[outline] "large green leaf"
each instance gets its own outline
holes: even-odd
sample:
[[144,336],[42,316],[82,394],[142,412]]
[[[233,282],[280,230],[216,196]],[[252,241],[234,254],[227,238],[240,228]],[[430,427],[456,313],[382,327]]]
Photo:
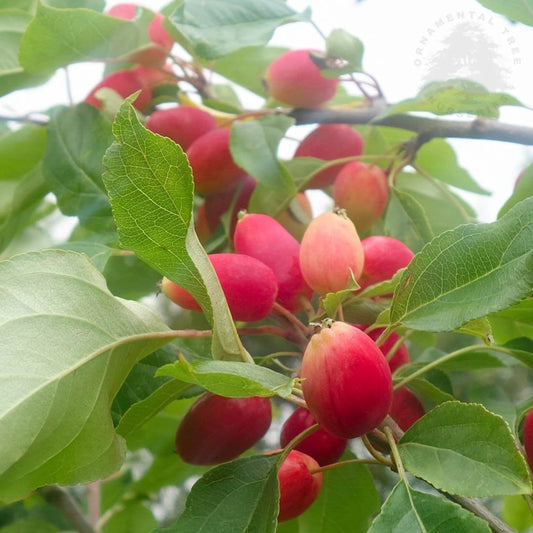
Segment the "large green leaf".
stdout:
[[236,51],[244,47],[266,45],[277,27],[283,24],[300,20],[307,20],[310,15],[309,9],[299,14],[288,6],[281,0],[271,0],[267,2],[260,0],[225,0],[222,5],[219,0],[204,0],[200,2],[193,0],[184,0],[169,17],[170,21],[185,38],[189,41],[197,55],[206,59],[215,59]]
[[194,231],[193,208],[193,184],[192,173],[183,150],[170,139],[153,133],[143,127],[129,101],[125,101],[116,117],[113,127],[115,142],[107,151],[104,160],[107,170],[104,177],[122,244],[130,248],[146,263],[190,292],[200,304],[213,329],[212,351],[214,358],[251,360],[240,341],[220,285],[210,262]]
[[496,342],[502,344],[512,339],[520,337],[529,337],[533,338],[533,299],[530,298],[506,309],[493,314],[489,316],[494,338]]
[[488,411],[481,405],[450,401],[439,405],[429,412],[408,430],[401,439],[398,446],[402,461],[406,469],[414,475],[427,481],[440,490],[467,497],[484,497],[517,494],[527,494],[532,490],[524,458],[517,450],[509,427],[502,418]]
[[60,67],[76,62],[110,59],[125,55],[145,44],[148,44],[148,36],[143,35],[136,23],[113,17],[106,16],[95,11],[81,8],[67,9],[59,9],[39,3],[36,14],[29,24],[21,40],[19,58],[22,66],[29,72],[36,74],[49,73]]
[[393,298],[390,314],[391,323],[404,325],[410,328],[431,331],[446,331],[454,329],[469,321],[506,308],[530,294],[533,284],[533,197],[518,204],[498,221],[488,224],[470,224],[445,232],[436,238],[417,254],[403,273]]
[[167,533],[176,532],[198,533],[203,532],[232,533],[244,531],[251,533],[273,533],[276,529],[276,519],[278,512],[278,497],[279,492],[277,476],[279,454],[273,454],[239,459],[223,464],[212,469],[195,483],[187,500],[185,510],[174,525],[167,529],[158,531]]
[[157,521],[152,512],[147,505],[139,501],[127,501],[116,508],[115,512],[109,516],[100,529],[102,533],[122,533],[127,531],[129,533],[145,533],[154,529],[157,525]]
[[84,255],[60,250],[49,250],[20,255],[0,263],[0,338],[0,386],[2,393],[0,400],[0,501],[12,501],[23,497],[34,488],[50,483],[69,484],[91,481],[110,474],[119,468],[124,458],[125,450],[124,442],[114,431],[110,411],[112,400],[131,369],[138,360],[169,341],[168,328],[154,313],[137,303],[117,299],[106,289],[105,280]]
[[529,0],[476,0],[483,6],[497,13],[499,13],[509,18],[510,20],[533,26],[533,3]]
[[403,482],[399,482],[394,488],[387,499],[381,511],[372,524],[368,533],[490,533],[489,524],[458,505],[438,496],[414,490]]
[[48,141],[43,161],[43,174],[57,198],[59,207],[63,213],[79,217],[80,223],[92,230],[104,232],[115,228],[108,199],[101,176],[103,171],[102,158],[107,148],[113,140],[110,123],[93,107],[87,104],[82,104],[73,108],[61,107],[53,114],[49,125]]

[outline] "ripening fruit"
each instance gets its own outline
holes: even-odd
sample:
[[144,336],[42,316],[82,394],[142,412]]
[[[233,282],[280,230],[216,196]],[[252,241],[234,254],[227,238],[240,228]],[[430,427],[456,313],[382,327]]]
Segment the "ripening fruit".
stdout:
[[[342,456],[347,445],[347,439],[337,437],[320,428],[300,442],[295,449],[307,454],[317,461],[322,466],[336,462]],[[310,411],[302,407],[298,407],[283,424],[280,434],[280,444],[283,448],[294,438],[305,430],[314,425],[316,421]]]
[[251,447],[259,441],[267,431],[271,423],[271,404],[269,398],[256,397],[242,398],[229,398],[213,394],[208,392],[199,397],[187,412],[181,421],[176,433],[175,446],[177,454],[187,463],[199,465],[207,465],[216,464],[232,460]]
[[309,300],[312,295],[312,291],[303,279],[299,261],[300,244],[280,223],[268,215],[258,214],[246,214],[237,223],[234,235],[234,249],[239,253],[248,255],[257,259],[270,267],[274,273],[278,283],[278,292],[277,301],[292,312],[296,312],[302,308],[301,298]]
[[229,146],[230,130],[217,128],[209,131],[194,141],[187,150],[187,156],[192,169],[196,193],[205,196],[216,194],[229,189],[236,185],[245,175],[245,171],[235,164],[231,155]]
[[523,430],[523,442],[527,461],[529,466],[532,471],[533,469],[533,408],[527,414],[524,421]]
[[327,212],[312,220],[303,237],[300,250],[300,263],[303,276],[308,285],[317,293],[323,295],[327,293],[341,291],[348,287],[352,277],[356,280],[360,277],[363,267],[364,257],[360,239],[353,223],[343,214]]
[[195,222],[195,230],[199,240],[202,244],[206,244],[212,234],[212,232],[209,227],[206,215],[205,208],[205,200],[198,208],[196,215]]
[[341,438],[348,439],[358,437],[376,428],[388,414],[392,399],[392,379],[388,363],[382,353],[372,339],[359,329],[343,322],[334,322],[330,328],[325,327],[320,332],[313,335],[304,353],[300,375],[303,380],[302,385],[303,393],[309,409],[315,418],[326,431]]
[[319,467],[318,463],[311,457],[297,450],[292,450],[288,455],[281,465],[278,472],[278,477],[280,493],[278,522],[286,521],[296,517],[303,513],[315,500],[321,490],[323,478],[322,473],[319,472],[312,474],[311,471]]
[[133,106],[143,113],[146,110],[152,98],[151,92],[143,82],[141,81],[133,70],[119,70],[104,77],[90,92],[87,96],[84,101],[89,104],[99,109],[102,107],[102,101],[98,99],[95,95],[98,90],[105,87],[113,90],[121,96],[125,98],[138,91],[141,91],[133,103]]
[[[395,352],[390,360],[388,360],[391,373],[401,366],[410,362],[410,356],[407,348],[405,344],[401,344]],[[388,359],[388,354],[400,338],[396,332],[392,332],[387,338],[379,347],[385,357]],[[383,332],[385,328],[377,328],[367,333],[375,342]],[[366,325],[357,325],[358,329],[365,330],[368,326]]]
[[391,279],[398,270],[407,266],[415,254],[402,242],[393,238],[379,235],[366,238],[361,241],[364,253],[364,266],[359,283],[362,288],[387,280]]
[[310,57],[309,52],[317,52],[313,50],[292,50],[284,53],[270,64],[265,74],[265,79],[269,95],[282,103],[295,107],[317,107],[333,98],[337,89],[338,79],[326,79]]
[[212,115],[200,109],[190,106],[176,106],[178,107],[157,110],[150,114],[146,122],[146,128],[156,133],[170,138],[185,151],[186,151],[195,140],[208,132],[216,128],[216,121]]
[[335,205],[345,210],[348,216],[354,223],[359,232],[366,232],[379,220],[386,208],[389,194],[388,179],[384,171],[378,166],[357,161],[352,161],[342,167],[335,180],[333,194]]
[[176,84],[176,78],[173,72],[171,65],[167,64],[162,67],[162,69],[156,69],[143,65],[138,65],[131,69],[139,79],[143,83],[151,90],[159,85],[168,84]]
[[425,412],[423,405],[414,393],[406,387],[402,387],[394,392],[393,394],[391,407],[389,413],[403,431],[407,431],[417,420],[424,416]]
[[[277,281],[271,269],[259,260],[242,254],[222,253],[208,255],[210,259],[227,301],[233,320],[250,322],[261,320],[269,314],[276,299],[278,286]],[[186,309],[201,311],[201,307],[190,293],[165,277],[161,283],[161,289],[164,294],[175,303]]]
[[[309,222],[312,218],[312,206],[305,192],[298,192],[292,200],[297,202],[297,207],[303,215],[301,220],[296,218],[291,207],[288,208],[279,215],[277,219],[289,233],[295,237],[299,242],[302,239]],[[307,219],[304,223],[302,219]]]
[[[363,150],[363,139],[360,133],[349,126],[345,124],[324,124],[319,126],[303,139],[296,151],[293,157],[313,157],[327,161],[353,156],[357,156],[361,154]],[[345,164],[341,163],[320,171],[314,176],[306,186],[309,189],[320,189],[332,185],[340,171]]]

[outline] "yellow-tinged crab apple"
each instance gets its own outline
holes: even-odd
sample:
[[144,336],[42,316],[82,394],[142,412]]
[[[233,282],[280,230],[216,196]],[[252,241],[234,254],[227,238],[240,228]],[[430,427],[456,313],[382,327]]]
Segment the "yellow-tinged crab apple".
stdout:
[[[295,448],[296,449],[312,457],[322,466],[336,462],[342,455],[347,445],[347,439],[337,437],[320,428],[300,442]],[[314,425],[316,421],[310,411],[303,407],[298,407],[283,424],[280,434],[280,444],[283,448],[293,439],[305,430]]]
[[258,214],[246,214],[237,223],[234,234],[234,247],[237,252],[251,256],[261,261],[272,269],[277,280],[279,286],[277,301],[292,312],[296,312],[302,308],[301,298],[309,300],[313,292],[303,279],[299,261],[300,244],[278,221],[268,215]]
[[315,501],[322,487],[323,477],[321,472],[311,473],[311,471],[319,468],[318,463],[310,456],[297,450],[292,450],[285,459],[281,465],[278,472],[278,476],[280,495],[279,505],[278,522],[282,522],[295,518],[301,514]]
[[335,322],[329,327],[324,327],[320,332],[313,335],[304,353],[301,372],[303,394],[309,409],[319,424],[328,432],[338,437],[348,439],[358,437],[378,427],[389,412],[392,399],[392,380],[389,366],[385,358],[373,340],[359,329],[343,322]]
[[333,193],[335,204],[346,211],[347,215],[354,223],[359,232],[366,232],[380,219],[387,205],[389,194],[388,179],[384,171],[378,166],[357,161],[353,161],[344,165],[336,177],[334,184]]
[[364,257],[360,239],[353,223],[342,213],[326,212],[311,221],[302,239],[300,251],[300,263],[303,276],[308,285],[320,295],[332,292],[336,292],[347,288],[352,278],[356,280],[360,277],[363,267]]
[[207,465],[216,464],[232,460],[251,447],[261,439],[270,427],[272,415],[270,399],[261,397],[237,398],[229,398],[205,392],[190,408],[181,421],[176,432],[175,443],[176,453],[187,463],[199,465]]
[[392,402],[389,414],[403,431],[407,431],[413,424],[425,414],[424,407],[418,398],[411,390],[406,387],[402,387],[395,391],[393,394]]
[[270,64],[265,74],[265,80],[269,95],[282,103],[295,107],[317,107],[333,98],[337,89],[338,79],[325,78],[320,70],[310,57],[310,53],[321,53],[317,51],[301,49],[285,52]]
[[[383,354],[388,360],[391,373],[401,366],[410,362],[410,356],[406,345],[402,343],[397,349],[391,359],[388,358],[389,351],[396,345],[400,338],[396,332],[392,332],[387,338],[379,347]],[[374,341],[376,341],[383,332],[385,328],[376,328],[367,333]],[[364,331],[369,325],[357,325],[358,328]]]
[[[303,139],[301,143],[295,152],[294,157],[313,157],[327,161],[353,156],[357,156],[361,154],[363,150],[363,139],[360,133],[349,126],[345,124],[324,124],[319,126]],[[342,163],[329,167],[319,172],[313,176],[306,186],[309,189],[320,189],[332,185],[340,171],[345,164]]]
[[146,122],[146,128],[163,136],[169,137],[185,151],[197,139],[206,133],[216,128],[216,122],[213,116],[205,111],[191,106],[178,106],[171,108],[157,110],[150,114]]
[[365,238],[361,241],[364,253],[364,266],[359,283],[362,288],[387,280],[391,279],[398,270],[407,266],[413,258],[414,254],[404,243],[391,237],[377,235]]
[[197,138],[189,147],[187,151],[187,156],[193,172],[193,176],[196,192],[203,196],[219,193],[232,188],[245,176],[246,172],[235,164],[231,155],[229,146],[230,130],[220,128],[216,128]]
[[152,97],[150,89],[142,82],[133,70],[119,70],[104,77],[90,92],[87,96],[84,101],[98,108],[102,108],[102,102],[96,97],[96,93],[99,89],[106,88],[112,89],[124,98],[140,90],[140,92],[133,103],[134,107],[143,112],[147,109]]
[[[275,301],[278,290],[277,281],[271,269],[259,260],[243,254],[221,253],[208,255],[210,259],[227,301],[233,320],[250,322],[261,320],[269,314]],[[175,303],[186,309],[201,311],[201,307],[190,293],[165,277],[161,283],[161,289],[164,294]]]

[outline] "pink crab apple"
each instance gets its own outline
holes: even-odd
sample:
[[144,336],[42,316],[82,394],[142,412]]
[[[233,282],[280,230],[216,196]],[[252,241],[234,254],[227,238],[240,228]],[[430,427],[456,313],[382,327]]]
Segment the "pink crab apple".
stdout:
[[[268,266],[256,259],[243,254],[221,253],[208,255],[225,295],[233,320],[250,322],[261,320],[270,313],[278,292],[278,284],[273,272]],[[168,298],[185,309],[201,311],[201,307],[190,293],[165,277],[161,283],[161,290]]]
[[285,52],[270,64],[265,74],[265,80],[269,95],[284,104],[295,107],[317,107],[332,99],[337,89],[338,79],[329,79],[323,76],[320,70],[312,60],[309,53],[321,53],[317,51],[301,49]]
[[338,437],[348,439],[358,437],[376,428],[388,414],[392,399],[392,380],[389,366],[385,358],[373,340],[359,329],[343,322],[335,322],[329,327],[323,327],[320,332],[313,335],[304,353],[301,369],[302,389],[309,410],[323,429]]
[[406,387],[402,387],[393,393],[392,402],[389,414],[403,431],[407,431],[413,424],[425,414],[424,407],[418,398],[411,390]]
[[197,139],[208,132],[216,128],[216,122],[213,116],[205,111],[191,106],[178,106],[171,108],[157,110],[150,114],[146,122],[146,128],[160,135],[169,137],[185,151]]
[[300,251],[300,244],[278,221],[268,215],[258,214],[246,214],[237,223],[234,235],[234,248],[239,253],[246,254],[261,261],[270,267],[274,273],[279,286],[277,301],[292,312],[302,309],[302,299],[311,299],[312,291],[302,276],[299,259]]
[[[347,445],[347,439],[337,437],[320,428],[300,442],[295,448],[296,449],[312,457],[322,466],[336,462],[342,455]],[[280,434],[280,444],[283,448],[293,439],[305,430],[314,425],[316,421],[310,411],[303,407],[298,407],[283,424]]]
[[[301,143],[295,152],[294,157],[313,157],[327,161],[353,156],[357,156],[361,154],[363,150],[363,139],[360,133],[349,126],[345,124],[324,124],[319,126],[303,139]],[[319,189],[327,187],[333,184],[344,164],[340,164],[329,167],[319,172],[313,176],[306,186],[309,189]]]
[[270,426],[272,416],[270,399],[261,397],[237,398],[229,398],[209,393],[205,393],[197,399],[182,419],[177,429],[175,440],[176,453],[187,463],[199,465],[210,465],[229,461],[235,458],[258,442],[264,435]]
[[389,194],[388,179],[384,171],[378,166],[357,161],[352,161],[342,167],[335,179],[333,193],[335,205],[345,210],[348,216],[354,223],[359,232],[367,232],[381,217],[387,205]]
[[278,472],[278,476],[280,495],[279,505],[278,522],[282,522],[293,519],[303,513],[315,500],[320,492],[322,485],[323,477],[321,472],[312,473],[313,470],[319,468],[319,464],[310,456],[297,450],[291,450],[281,465]]
[[355,225],[342,213],[325,212],[311,221],[303,237],[300,250],[300,263],[303,276],[308,285],[316,292],[321,295],[346,289],[353,277],[356,281],[360,276],[363,268],[364,258],[363,249]]

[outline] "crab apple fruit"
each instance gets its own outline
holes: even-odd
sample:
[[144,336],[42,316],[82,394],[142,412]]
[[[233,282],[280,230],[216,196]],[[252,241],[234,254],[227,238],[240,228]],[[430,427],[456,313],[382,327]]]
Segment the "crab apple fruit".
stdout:
[[533,409],[530,409],[526,415],[524,420],[523,431],[523,442],[527,461],[529,466],[532,471],[533,469]]
[[[327,161],[353,156],[357,156],[361,154],[363,150],[363,139],[360,133],[349,126],[345,124],[324,124],[319,126],[303,139],[301,143],[295,152],[294,157],[313,157]],[[332,185],[339,172],[345,164],[341,163],[318,172],[307,184],[305,188],[312,189],[314,188],[319,189]]]
[[143,65],[138,65],[130,70],[135,73],[139,80],[143,83],[151,90],[156,87],[163,84],[176,84],[176,80],[171,65],[164,65],[162,69],[156,69]]
[[315,501],[322,487],[323,477],[321,472],[311,473],[311,471],[319,468],[319,464],[310,456],[297,450],[291,450],[281,465],[278,472],[278,476],[280,495],[279,505],[278,522],[282,522],[295,518],[301,514]]
[[425,414],[424,407],[416,395],[406,387],[402,387],[393,393],[392,402],[389,414],[403,431],[407,431],[413,424]]
[[230,133],[229,129],[216,128],[197,138],[187,149],[187,156],[192,169],[196,192],[203,196],[220,193],[233,187],[245,176],[246,172],[235,164],[231,155],[229,145]]
[[338,437],[348,439],[360,436],[376,428],[388,414],[392,399],[392,380],[389,366],[385,358],[373,340],[359,329],[343,322],[334,322],[330,328],[326,327],[312,337],[304,353],[300,375],[303,380],[302,384],[303,394],[309,409],[319,424],[328,432]]
[[[290,207],[278,215],[277,219],[299,242],[302,239],[308,224],[303,222],[295,217]],[[309,221],[312,217],[312,206],[305,192],[298,192],[292,200],[297,202],[298,208]]]
[[216,129],[216,121],[212,115],[200,109],[190,106],[178,106],[172,108],[157,110],[150,114],[146,122],[146,128],[160,135],[170,138],[185,151],[198,138],[210,131]]
[[[401,366],[410,362],[410,354],[405,344],[401,344],[390,359],[387,357],[390,351],[400,339],[399,335],[393,331],[379,347],[383,354],[388,360],[391,373]],[[385,328],[377,328],[367,333],[375,342],[383,332]],[[366,325],[358,325],[358,329],[365,330],[368,326]]]
[[[261,320],[269,314],[275,301],[278,290],[277,281],[271,269],[261,261],[243,254],[221,253],[208,255],[225,295],[233,320],[250,322]],[[161,285],[162,292],[175,303],[186,309],[201,311],[201,307],[190,293],[167,278],[163,278]]]
[[415,254],[402,242],[396,239],[385,236],[377,235],[365,238],[361,242],[364,253],[364,266],[359,283],[362,288],[387,280],[391,279],[398,270],[407,266]]
[[270,427],[272,415],[270,399],[261,397],[235,398],[230,398],[217,395],[208,392],[199,397],[186,413],[178,426],[175,439],[175,448],[178,455],[187,463],[199,465],[207,465],[216,464],[232,460],[251,447],[261,439]]
[[360,277],[363,268],[364,256],[360,240],[354,224],[342,213],[326,212],[312,220],[304,234],[301,244],[300,253],[300,263],[303,276],[308,285],[319,294],[323,294],[340,291],[347,288],[352,277],[356,280]]
[[302,308],[301,299],[311,299],[312,291],[303,278],[299,262],[300,244],[278,221],[268,215],[260,214],[246,214],[237,223],[233,237],[235,250],[239,253],[248,255],[261,261],[272,269],[277,280],[279,288],[277,298],[278,302],[292,312],[296,312]]
[[[337,437],[320,428],[300,442],[295,449],[307,454],[313,458],[322,466],[336,462],[342,455],[347,445],[347,439]],[[303,407],[298,407],[283,424],[280,434],[280,444],[283,448],[294,438],[305,430],[314,425],[316,421],[310,411]]]
[[387,205],[389,194],[388,179],[384,171],[378,166],[357,161],[353,161],[343,166],[336,177],[333,190],[335,205],[346,210],[347,215],[354,223],[359,232],[365,232],[380,219]]
[[150,89],[142,82],[133,70],[119,70],[104,77],[90,92],[87,96],[84,101],[89,104],[97,108],[102,108],[102,102],[96,97],[96,93],[99,89],[106,88],[112,89],[124,98],[140,90],[140,92],[133,103],[134,107],[143,112],[147,109],[152,97]]
[[265,80],[269,95],[282,103],[295,107],[317,107],[333,98],[338,85],[338,78],[329,79],[323,76],[320,70],[310,57],[310,53],[321,53],[317,51],[301,49],[285,52],[270,64],[265,73]]
[[210,230],[205,210],[205,200],[198,208],[196,215],[195,222],[195,230],[200,241],[203,244],[207,243],[213,232]]

